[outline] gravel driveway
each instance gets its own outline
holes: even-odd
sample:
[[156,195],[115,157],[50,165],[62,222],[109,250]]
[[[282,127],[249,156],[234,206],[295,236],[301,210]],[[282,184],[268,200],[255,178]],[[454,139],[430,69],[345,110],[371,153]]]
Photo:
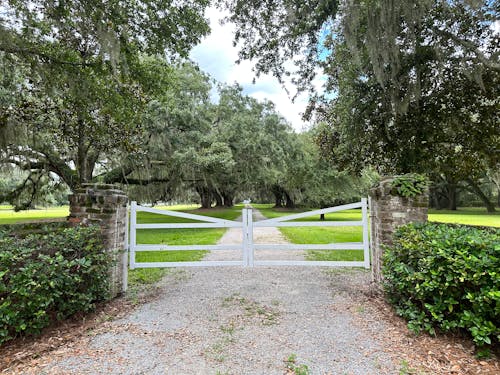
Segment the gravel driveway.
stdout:
[[363,312],[363,303],[357,296],[366,291],[369,281],[369,273],[363,270],[335,270],[316,267],[266,267],[258,268],[219,267],[175,270],[161,281],[161,294],[152,302],[142,305],[125,318],[106,323],[106,327],[75,346],[76,350],[68,350],[59,355],[39,359],[36,373],[60,374],[291,374],[307,368],[310,374],[392,374],[399,373],[389,354],[383,350],[382,339],[375,332],[383,333],[385,329],[383,322],[372,322],[369,330],[365,329],[366,316]]

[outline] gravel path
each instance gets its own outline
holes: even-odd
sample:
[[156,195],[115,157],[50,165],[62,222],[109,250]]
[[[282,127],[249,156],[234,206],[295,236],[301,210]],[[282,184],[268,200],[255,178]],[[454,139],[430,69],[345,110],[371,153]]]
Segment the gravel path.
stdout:
[[[285,244],[289,243],[279,230],[275,227],[256,227],[254,230],[253,242],[261,244]],[[275,250],[256,250],[254,256],[256,260],[304,260],[304,251],[296,250],[291,251]],[[210,261],[233,260],[241,260],[242,256],[242,250],[232,250],[212,251],[203,259]],[[217,243],[226,245],[235,244],[241,245],[242,241],[242,232],[241,228],[229,228]],[[258,221],[266,219],[259,210],[253,208],[253,220]],[[241,220],[241,216],[240,218],[236,220]]]
[[[307,366],[310,374],[395,374],[399,373],[388,352],[384,351],[383,336],[386,329],[382,321],[373,321],[363,307],[364,300],[357,297],[368,289],[369,273],[363,270],[335,270],[316,267],[247,268],[233,267],[176,269],[161,281],[161,294],[154,301],[141,306],[124,318],[104,324],[102,328],[69,349],[37,359],[36,366],[25,373],[71,374],[294,374],[286,368]],[[263,241],[286,242],[281,234],[267,230],[255,237]],[[238,235],[228,232],[222,241],[233,241]],[[259,254],[264,257],[276,254]]]

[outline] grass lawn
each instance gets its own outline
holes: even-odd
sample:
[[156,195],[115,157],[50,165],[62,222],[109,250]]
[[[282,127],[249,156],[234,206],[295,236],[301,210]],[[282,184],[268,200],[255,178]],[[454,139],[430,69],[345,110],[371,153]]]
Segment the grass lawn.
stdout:
[[15,212],[11,206],[4,205],[0,205],[0,224],[9,224],[26,222],[43,220],[59,218],[63,218],[69,215],[69,206],[64,206],[44,208],[23,211]]
[[[284,227],[279,229],[290,242],[297,244],[318,244],[338,242],[358,242],[362,241],[362,227]],[[491,214],[480,208],[462,208],[456,211],[436,210],[430,210],[429,215],[429,221],[437,222],[500,227],[500,212]],[[332,260],[359,261],[363,260],[363,252],[360,250],[313,250],[307,252],[306,258],[310,260]],[[265,217],[272,218],[284,216],[299,212],[309,211],[313,209],[299,209],[295,210],[273,209],[271,204],[253,204],[252,206],[260,210]],[[348,210],[325,215],[325,221],[336,221],[361,220],[361,210]],[[319,220],[318,215],[298,220],[299,221],[315,221]]]
[[460,208],[456,211],[446,210],[429,210],[429,221],[437,222],[450,223],[485,226],[500,227],[500,212],[498,211],[494,213],[489,213],[483,208],[476,208]]

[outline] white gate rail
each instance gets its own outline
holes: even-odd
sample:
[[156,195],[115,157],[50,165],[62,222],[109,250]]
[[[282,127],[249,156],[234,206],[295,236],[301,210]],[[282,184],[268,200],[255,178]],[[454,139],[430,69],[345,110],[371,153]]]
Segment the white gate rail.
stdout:
[[[324,227],[331,227],[362,226],[362,242],[319,244],[252,244],[253,250],[334,250],[338,251],[347,250],[363,250],[363,261],[311,261],[289,260],[254,260],[252,265],[271,266],[326,266],[349,267],[361,267],[370,268],[370,262],[368,228],[368,208],[367,199],[363,198],[360,202],[306,212],[259,221],[254,223],[254,227],[311,227],[315,226]],[[356,221],[290,221],[318,215],[347,210],[361,208],[362,212],[362,220]]]
[[[242,222],[221,219],[205,216],[167,210],[161,210],[140,206],[135,202],[131,202],[129,247],[130,255],[130,268],[175,267],[235,266],[316,266],[359,267],[370,268],[370,262],[368,228],[368,208],[367,199],[363,198],[360,202],[322,209],[254,222],[252,216],[252,208],[246,208],[242,209]],[[253,227],[312,227],[314,226],[333,227],[362,226],[362,242],[320,244],[262,244],[253,242]],[[242,243],[227,245],[174,245],[152,244],[137,244],[136,234],[138,229],[171,229],[173,228],[242,228]],[[255,250],[363,250],[363,261],[309,261],[287,260],[256,260],[254,256]],[[136,262],[136,253],[143,251],[190,251],[193,250],[208,250],[212,251],[227,250],[241,251],[242,259],[235,261],[207,261],[185,262]],[[362,220],[354,221],[291,221],[312,216],[347,210],[361,208],[362,214]],[[137,215],[138,211],[202,221],[202,223],[173,223],[141,224],[137,223]]]
[[[134,200],[130,208],[130,239],[129,243],[130,253],[130,268],[183,267],[230,266],[245,266],[247,257],[246,253],[247,249],[245,237],[242,244],[228,245],[174,245],[152,244],[137,244],[136,229],[161,229],[184,228],[244,228],[245,223],[186,213],[169,210],[160,210],[138,205]],[[209,250],[213,251],[222,250],[242,250],[242,259],[237,261],[206,261],[184,262],[136,262],[136,253],[143,251],[191,251],[194,250]],[[184,218],[193,220],[204,221],[203,223],[174,223],[140,224],[137,223],[137,211],[147,212],[161,215]]]

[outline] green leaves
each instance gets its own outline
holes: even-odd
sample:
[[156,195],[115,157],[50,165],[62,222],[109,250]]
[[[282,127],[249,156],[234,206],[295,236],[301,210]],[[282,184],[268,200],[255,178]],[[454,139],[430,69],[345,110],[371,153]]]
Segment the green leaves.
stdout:
[[398,176],[392,181],[391,185],[393,189],[391,192],[396,195],[409,198],[411,197],[415,197],[424,193],[428,185],[428,181],[426,177],[422,175],[409,173],[404,175]]
[[29,234],[25,238],[7,237],[0,239],[0,344],[20,334],[35,334],[50,323],[54,318],[63,319],[79,311],[87,311],[93,308],[95,302],[107,298],[108,288],[109,267],[111,263],[110,255],[104,252],[98,227],[76,227],[39,234]]
[[500,275],[498,271],[500,267],[500,230],[494,228],[488,229],[481,229],[470,227],[427,223],[409,225],[399,228],[395,235],[393,246],[387,249],[384,255],[384,288],[390,301],[396,307],[397,313],[407,319],[409,328],[417,332],[424,330],[434,335],[435,329],[446,331],[463,329],[469,332],[478,347],[486,347],[497,341],[500,334]]

